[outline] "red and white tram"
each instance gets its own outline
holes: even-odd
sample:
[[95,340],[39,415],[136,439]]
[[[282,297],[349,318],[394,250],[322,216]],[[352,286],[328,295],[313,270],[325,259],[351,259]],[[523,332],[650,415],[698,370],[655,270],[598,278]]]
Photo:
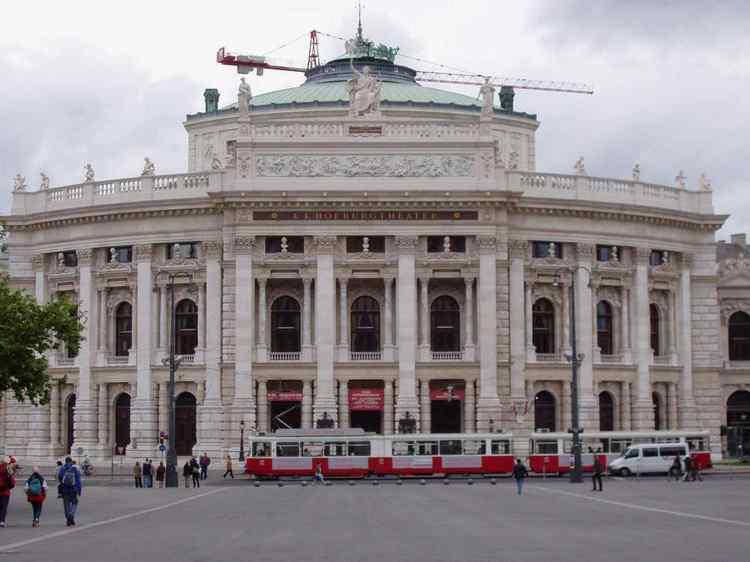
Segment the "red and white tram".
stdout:
[[[711,468],[709,431],[684,432],[676,431],[625,432],[617,431],[609,432],[585,432],[581,434],[582,444],[582,465],[585,472],[593,471],[594,456],[598,456],[603,466],[608,466],[610,460],[620,456],[632,445],[650,443],[685,443],[692,458],[697,462],[700,469]],[[549,474],[564,474],[570,471],[573,463],[572,446],[572,435],[568,433],[539,433],[531,433],[529,463],[530,470],[536,473]]]
[[[367,433],[359,429],[322,429],[302,430],[288,429],[265,436],[251,436],[245,466],[245,473],[261,478],[313,476],[319,466],[326,477],[358,478],[369,476],[426,476],[459,474],[497,475],[510,474],[514,462],[512,433],[431,434],[405,434],[383,435]],[[603,465],[608,467],[608,461],[624,453],[630,445],[642,443],[686,443],[692,456],[703,469],[711,466],[709,432],[652,431],[648,432],[587,432],[582,434],[582,458],[584,471],[592,471],[594,455],[599,455]],[[527,460],[530,471],[540,474],[558,475],[569,473],[572,465],[572,436],[568,433],[540,433],[531,433]]]

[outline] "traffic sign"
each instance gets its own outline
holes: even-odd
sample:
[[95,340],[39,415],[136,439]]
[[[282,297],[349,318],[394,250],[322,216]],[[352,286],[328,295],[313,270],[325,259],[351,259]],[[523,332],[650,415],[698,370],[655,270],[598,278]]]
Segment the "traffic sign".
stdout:
[[166,449],[166,446],[164,444],[160,444],[162,445],[159,445],[159,451],[163,453]]
[[160,435],[160,438],[164,439],[165,437],[166,439],[167,435],[164,431],[161,431],[159,435]]

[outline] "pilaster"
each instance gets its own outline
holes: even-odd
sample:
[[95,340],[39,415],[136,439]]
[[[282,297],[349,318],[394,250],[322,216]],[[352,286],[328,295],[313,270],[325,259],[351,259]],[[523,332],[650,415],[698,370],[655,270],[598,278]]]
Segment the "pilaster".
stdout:
[[398,394],[395,409],[395,425],[403,417],[407,411],[414,417],[418,418],[419,406],[417,401],[416,390],[417,310],[416,264],[416,253],[417,237],[411,236],[396,236],[395,245],[398,252],[397,311],[399,377]]
[[336,322],[334,259],[336,236],[320,236],[315,238],[315,242],[317,254],[317,267],[315,289],[316,312],[315,316],[317,345],[317,369],[316,392],[314,404],[314,420],[319,419],[325,414],[337,421],[337,410],[336,397],[334,393],[334,373]]
[[[73,450],[83,449],[83,455],[94,453],[97,444],[96,425],[96,404],[92,396],[92,387],[91,368],[95,353],[95,322],[85,322],[81,335],[82,339],[78,359],[79,363],[78,384],[76,390],[76,403],[74,415],[75,423]],[[78,309],[80,318],[91,318],[95,311],[93,306],[94,298],[91,269],[94,255],[93,249],[78,249],[79,282]]]
[[650,430],[654,428],[653,408],[651,396],[650,368],[652,352],[650,345],[650,324],[648,274],[648,262],[650,255],[650,248],[636,248],[635,256],[636,260],[634,287],[634,301],[635,333],[636,339],[635,348],[637,368],[636,395],[632,405],[632,428],[639,430]]
[[489,419],[498,420],[500,415],[500,403],[498,394],[497,371],[497,270],[496,266],[497,254],[497,239],[493,236],[478,236],[477,241],[479,248],[479,262],[478,301],[482,303],[478,313],[478,327],[480,364],[479,395],[477,406],[477,415],[479,430],[486,431],[489,427]]

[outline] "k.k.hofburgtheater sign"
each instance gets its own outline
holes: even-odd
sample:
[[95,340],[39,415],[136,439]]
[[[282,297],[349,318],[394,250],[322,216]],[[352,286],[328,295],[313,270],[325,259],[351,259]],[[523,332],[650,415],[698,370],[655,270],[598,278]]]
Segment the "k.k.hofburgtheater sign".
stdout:
[[389,210],[355,211],[336,210],[332,211],[253,211],[253,221],[309,221],[318,222],[353,221],[357,222],[378,221],[388,222],[397,221],[474,221],[478,220],[478,211],[455,211]]

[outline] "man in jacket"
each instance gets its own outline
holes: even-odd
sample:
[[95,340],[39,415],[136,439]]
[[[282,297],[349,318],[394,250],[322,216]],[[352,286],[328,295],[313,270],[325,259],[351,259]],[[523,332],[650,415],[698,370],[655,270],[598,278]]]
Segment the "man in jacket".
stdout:
[[525,478],[527,476],[528,472],[525,466],[520,458],[518,458],[516,463],[513,467],[512,474],[513,478],[516,480],[517,490],[517,494],[522,496],[522,491]]
[[602,476],[603,471],[603,467],[600,459],[599,454],[595,454],[594,459],[592,475],[592,481],[593,487],[592,491],[603,491]]
[[211,462],[209,457],[205,451],[203,455],[200,459],[200,472],[201,472],[200,476],[202,480],[207,480],[207,474],[208,468]]
[[57,474],[58,480],[62,487],[62,497],[67,526],[75,526],[75,515],[77,510],[79,498],[82,491],[80,470],[75,466],[70,456],[65,458],[65,463],[60,469]]
[[0,462],[0,528],[6,527],[6,517],[12,489],[15,485],[15,478],[11,471],[7,457]]

